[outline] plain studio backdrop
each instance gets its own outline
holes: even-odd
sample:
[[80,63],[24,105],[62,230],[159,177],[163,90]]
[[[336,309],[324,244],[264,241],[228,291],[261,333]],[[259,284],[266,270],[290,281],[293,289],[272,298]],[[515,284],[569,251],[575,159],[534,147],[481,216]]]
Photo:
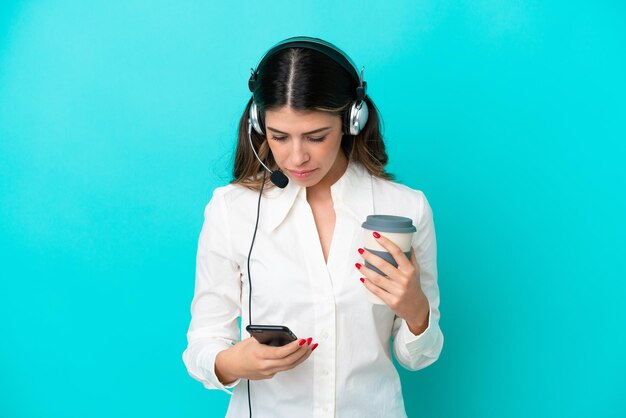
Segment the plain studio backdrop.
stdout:
[[207,390],[188,375],[182,361],[194,284],[195,254],[205,206],[214,188],[229,181],[238,120],[250,95],[246,84],[251,70],[268,48],[284,38],[300,35],[320,37],[345,50],[364,71],[370,95],[381,111],[392,173],[405,185],[424,191],[433,209],[438,241],[441,326],[446,340],[438,362],[416,373],[400,370],[409,417],[625,417],[626,360],[625,171],[626,145],[626,9],[622,1],[352,1],[196,2],[126,0],[122,1],[2,1],[0,15],[0,416],[9,418],[86,417],[220,417],[226,412],[229,395]]

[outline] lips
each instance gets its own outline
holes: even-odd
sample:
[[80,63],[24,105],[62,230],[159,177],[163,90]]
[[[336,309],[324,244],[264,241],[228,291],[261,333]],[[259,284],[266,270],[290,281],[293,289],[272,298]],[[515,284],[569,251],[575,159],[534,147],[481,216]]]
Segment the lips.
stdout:
[[304,171],[299,171],[289,170],[289,171],[293,177],[301,179],[307,178],[317,169],[312,169],[314,170]]

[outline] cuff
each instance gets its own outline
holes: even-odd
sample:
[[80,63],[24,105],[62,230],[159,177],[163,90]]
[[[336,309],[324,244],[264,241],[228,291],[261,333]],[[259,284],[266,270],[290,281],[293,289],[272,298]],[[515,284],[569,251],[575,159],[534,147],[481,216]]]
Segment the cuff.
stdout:
[[218,389],[232,395],[232,392],[228,390],[236,386],[242,379],[238,379],[231,383],[225,385],[220,382],[215,372],[215,359],[218,353],[230,347],[230,344],[223,347],[214,347],[216,346],[209,347],[201,352],[198,357],[198,366],[203,372],[206,378],[203,384],[207,389]]
[[429,308],[429,315],[428,326],[421,334],[417,335],[413,334],[408,327],[406,320],[402,319],[402,323],[398,332],[397,338],[404,346],[412,358],[421,355],[429,356],[429,354],[435,346],[437,338],[439,334],[438,327],[433,310]]

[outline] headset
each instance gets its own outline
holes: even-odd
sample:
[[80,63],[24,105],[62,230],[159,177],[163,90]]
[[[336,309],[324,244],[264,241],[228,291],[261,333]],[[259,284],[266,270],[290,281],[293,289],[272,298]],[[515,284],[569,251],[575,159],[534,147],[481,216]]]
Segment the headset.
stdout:
[[251,69],[251,75],[248,82],[249,90],[253,95],[248,118],[248,133],[250,145],[257,159],[267,171],[271,173],[270,179],[277,187],[284,188],[288,183],[288,179],[282,172],[270,170],[260,159],[252,143],[251,134],[252,128],[260,135],[265,137],[265,128],[263,118],[254,99],[254,93],[257,87],[259,70],[268,58],[281,50],[294,47],[311,49],[322,53],[332,59],[349,72],[357,83],[356,94],[356,100],[352,102],[342,117],[343,134],[356,135],[361,132],[368,120],[369,110],[365,98],[367,90],[367,82],[363,80],[364,67],[359,71],[350,57],[331,43],[318,38],[298,36],[285,39],[272,47],[265,53],[257,65],[256,69]]
[[[265,61],[276,52],[289,48],[305,48],[320,52],[332,59],[349,72],[357,83],[356,98],[350,105],[342,117],[342,128],[344,134],[353,135],[359,134],[366,125],[369,114],[368,106],[365,100],[367,88],[367,84],[363,79],[364,66],[359,70],[349,56],[332,44],[319,38],[299,36],[285,39],[272,47],[264,54],[255,69],[251,69],[251,75],[248,82],[249,90],[253,95],[248,117],[248,135],[250,145],[257,159],[265,169],[258,198],[256,222],[247,261],[249,288],[248,308],[249,316],[249,324],[252,324],[251,304],[252,296],[252,289],[250,271],[250,258],[256,235],[259,219],[261,198],[263,191],[267,172],[271,173],[270,180],[274,185],[282,189],[287,186],[289,181],[286,175],[279,171],[273,171],[268,168],[259,157],[252,142],[251,135],[252,128],[260,135],[265,136],[264,120],[254,100],[254,93],[256,89],[259,71]],[[252,417],[252,412],[250,394],[250,380],[247,380],[247,393],[250,418]]]

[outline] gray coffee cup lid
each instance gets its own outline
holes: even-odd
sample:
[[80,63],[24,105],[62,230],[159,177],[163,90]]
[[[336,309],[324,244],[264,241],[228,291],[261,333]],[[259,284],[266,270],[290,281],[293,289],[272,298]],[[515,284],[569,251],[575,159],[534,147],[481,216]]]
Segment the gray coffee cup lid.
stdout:
[[376,231],[396,233],[405,233],[416,232],[416,228],[413,224],[411,219],[406,217],[391,215],[368,215],[366,220],[362,225],[363,228]]

